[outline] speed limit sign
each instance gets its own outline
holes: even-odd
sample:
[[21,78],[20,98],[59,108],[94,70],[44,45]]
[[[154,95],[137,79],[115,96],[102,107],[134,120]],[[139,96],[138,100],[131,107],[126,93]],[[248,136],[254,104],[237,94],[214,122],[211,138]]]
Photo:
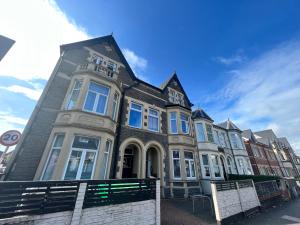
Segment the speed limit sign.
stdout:
[[20,139],[21,135],[21,133],[19,131],[15,130],[11,130],[7,131],[1,135],[0,140],[0,144],[1,144],[8,147],[11,146],[16,145]]

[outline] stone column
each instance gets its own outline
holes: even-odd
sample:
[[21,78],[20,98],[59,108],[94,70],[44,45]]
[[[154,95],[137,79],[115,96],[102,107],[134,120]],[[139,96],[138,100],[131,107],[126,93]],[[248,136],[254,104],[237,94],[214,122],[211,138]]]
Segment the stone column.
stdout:
[[72,217],[71,221],[71,225],[79,225],[82,213],[82,208],[84,200],[86,190],[87,186],[87,183],[80,183],[80,187],[79,188],[77,197],[75,206]]

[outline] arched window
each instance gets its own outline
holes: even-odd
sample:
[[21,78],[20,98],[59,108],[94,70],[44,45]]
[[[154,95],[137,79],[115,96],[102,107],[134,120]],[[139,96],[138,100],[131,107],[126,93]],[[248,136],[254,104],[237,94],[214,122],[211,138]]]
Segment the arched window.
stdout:
[[232,159],[229,155],[227,158],[228,173],[231,174],[233,174],[233,164]]

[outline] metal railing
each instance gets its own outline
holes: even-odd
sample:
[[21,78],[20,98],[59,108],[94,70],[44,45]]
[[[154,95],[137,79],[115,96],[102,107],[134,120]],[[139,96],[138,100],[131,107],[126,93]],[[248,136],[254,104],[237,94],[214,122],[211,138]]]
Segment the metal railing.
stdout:
[[124,179],[120,180],[115,180],[93,181],[88,181],[83,207],[84,208],[107,205],[120,204],[124,203],[142,201],[146,200],[155,199],[156,195],[156,179]]
[[255,186],[258,197],[260,201],[263,201],[277,197],[281,195],[281,191],[276,181],[274,179],[273,181],[269,181],[259,182],[255,183]]

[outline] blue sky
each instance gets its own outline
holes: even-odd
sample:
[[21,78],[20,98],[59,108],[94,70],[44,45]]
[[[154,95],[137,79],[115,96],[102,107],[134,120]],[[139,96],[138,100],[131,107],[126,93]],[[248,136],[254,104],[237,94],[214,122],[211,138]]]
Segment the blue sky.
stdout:
[[0,64],[0,132],[12,128],[23,129],[49,76],[59,55],[59,45],[112,33],[138,76],[158,87],[175,69],[194,106],[203,108],[217,123],[230,117],[241,129],[250,128],[255,131],[272,127],[278,136],[287,136],[295,149],[300,153],[300,26],[299,1],[177,1],[133,1],[56,1],[32,0],[24,1],[7,0],[0,9],[0,25],[2,34],[16,40],[16,43]]

